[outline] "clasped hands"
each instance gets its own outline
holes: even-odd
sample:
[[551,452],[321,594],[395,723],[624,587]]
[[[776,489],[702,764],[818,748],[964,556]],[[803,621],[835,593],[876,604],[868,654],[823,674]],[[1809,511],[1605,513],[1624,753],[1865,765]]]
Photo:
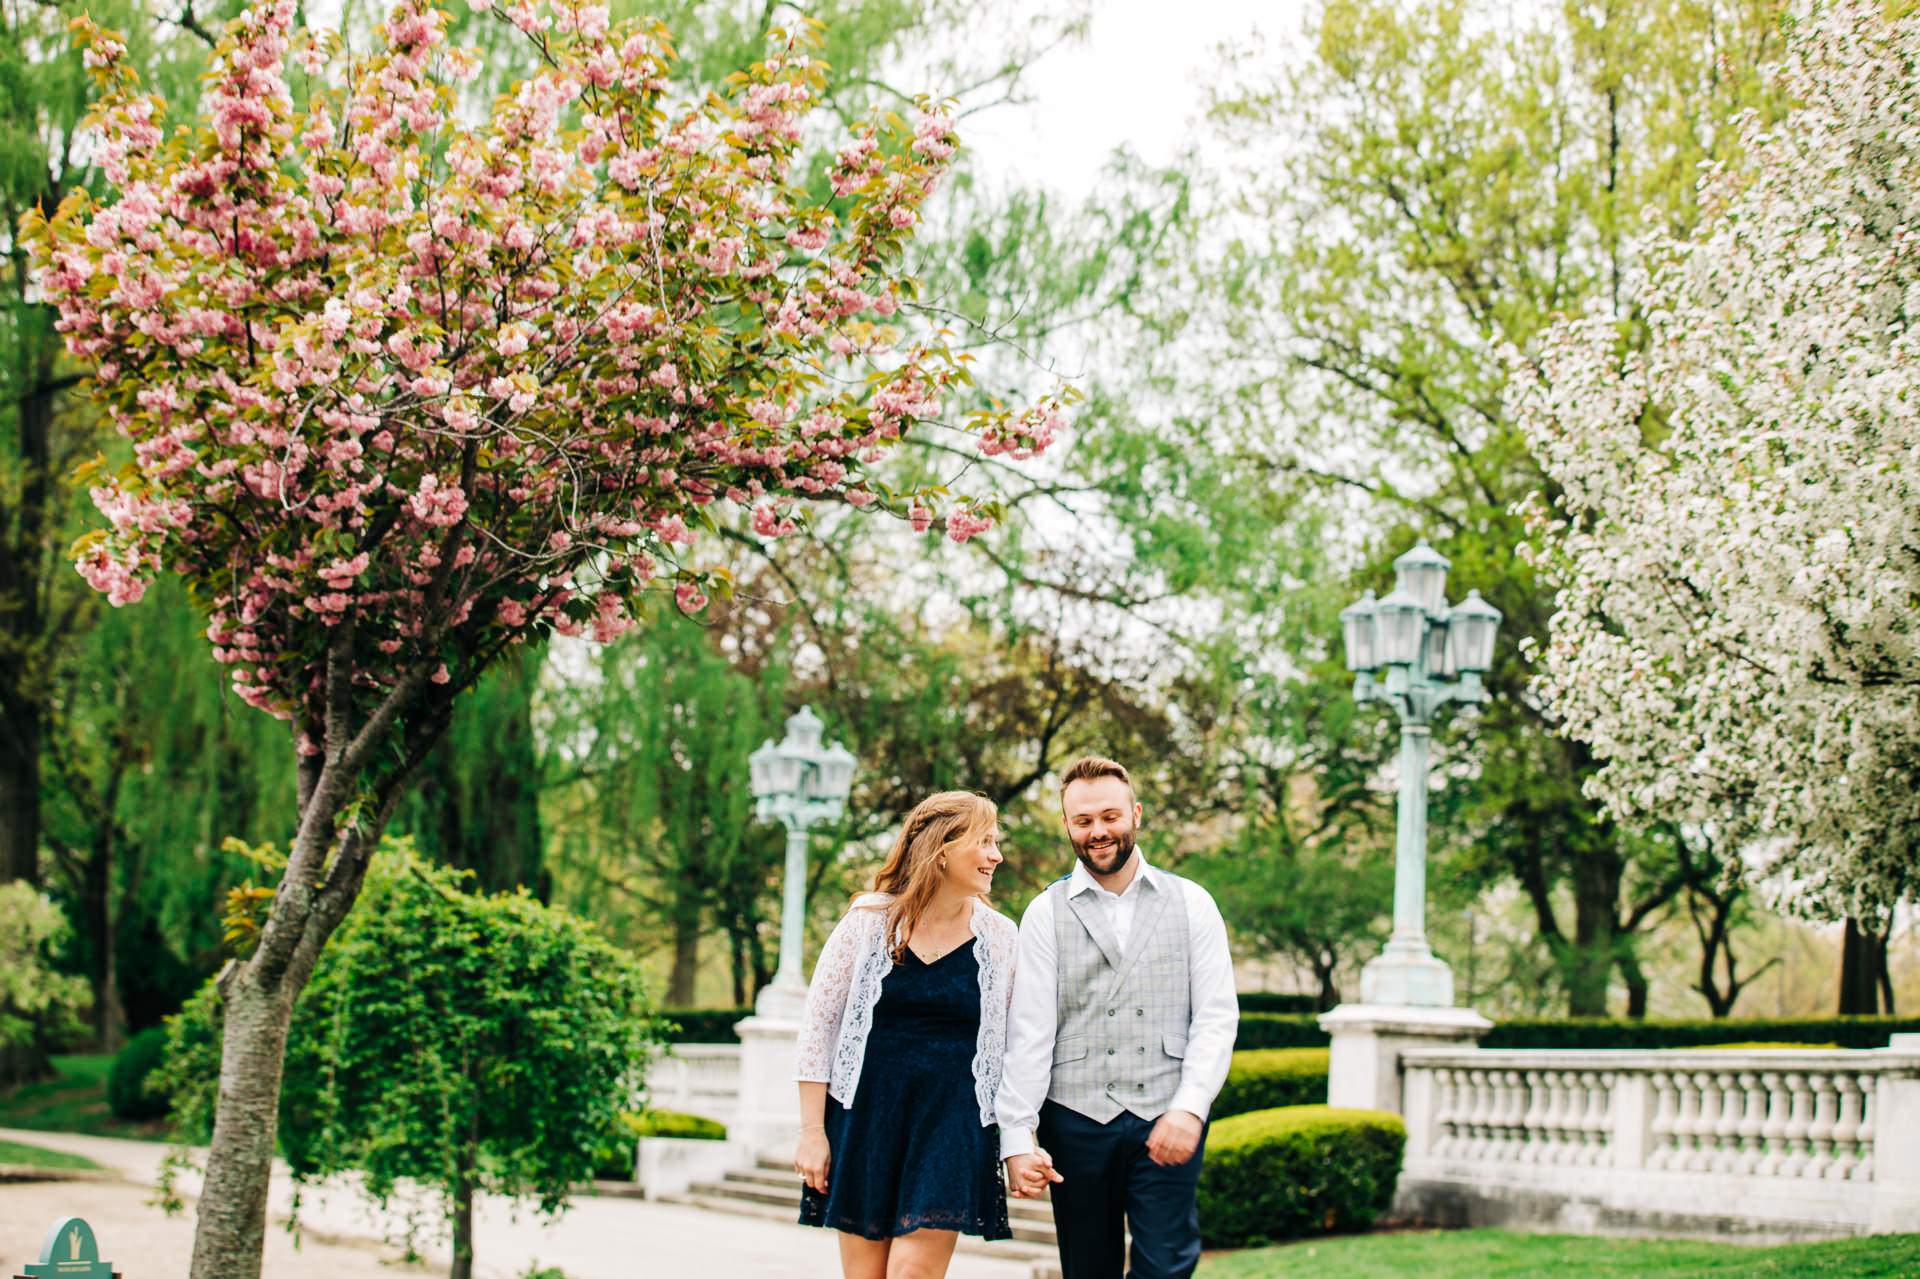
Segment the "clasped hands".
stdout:
[[[1198,1147],[1203,1129],[1202,1120],[1187,1111],[1166,1111],[1156,1122],[1145,1144],[1150,1158],[1158,1165],[1179,1166],[1191,1159]],[[1055,1168],[1051,1155],[1037,1147],[1033,1153],[1010,1156],[1005,1162],[1008,1192],[1013,1198],[1028,1199],[1041,1197],[1049,1184],[1062,1182],[1064,1178]]]

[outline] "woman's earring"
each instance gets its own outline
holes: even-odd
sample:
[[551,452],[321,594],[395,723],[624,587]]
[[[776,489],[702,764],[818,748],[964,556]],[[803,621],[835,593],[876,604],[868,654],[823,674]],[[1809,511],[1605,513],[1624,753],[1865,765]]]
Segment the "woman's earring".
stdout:
[[941,858],[939,864],[939,869],[943,871],[947,868],[947,859]]

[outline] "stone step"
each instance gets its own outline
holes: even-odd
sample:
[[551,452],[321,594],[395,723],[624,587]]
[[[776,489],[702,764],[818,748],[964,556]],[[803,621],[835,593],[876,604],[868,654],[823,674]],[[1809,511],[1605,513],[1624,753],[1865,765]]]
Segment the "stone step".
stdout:
[[[730,1182],[744,1182],[786,1189],[796,1186],[798,1179],[791,1166],[763,1160],[752,1167],[729,1172],[724,1179]],[[1024,1219],[1051,1224],[1053,1219],[1050,1205],[1045,1201],[1009,1199],[1007,1205],[1011,1219]]]
[[[716,1212],[793,1223],[798,1216],[797,1195],[791,1204],[778,1204],[740,1197],[734,1193],[711,1193],[706,1186],[695,1186],[683,1195],[665,1196],[660,1201],[704,1208]],[[1021,1238],[1018,1228],[1014,1240],[988,1241],[965,1235],[958,1236],[957,1250],[970,1254],[1035,1263],[1035,1275],[1038,1279],[1047,1272],[1040,1267],[1056,1265],[1057,1250],[1050,1240],[1044,1242]]]

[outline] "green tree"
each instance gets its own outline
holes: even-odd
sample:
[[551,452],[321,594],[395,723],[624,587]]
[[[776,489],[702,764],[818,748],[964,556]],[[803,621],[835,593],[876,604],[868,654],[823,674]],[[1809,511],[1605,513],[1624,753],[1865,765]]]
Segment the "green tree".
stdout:
[[218,900],[245,875],[246,864],[220,850],[227,836],[254,842],[284,835],[277,822],[294,782],[279,729],[240,704],[204,651],[204,622],[177,583],[157,588],[150,607],[138,613],[102,609],[67,644],[48,702],[43,843],[49,855],[49,883],[81,922],[75,948],[93,989],[96,1039],[103,1050],[116,1049],[126,1029],[157,1024],[192,992],[219,961]]
[[[577,917],[540,904],[525,893],[475,893],[466,872],[428,864],[403,844],[384,849],[361,904],[324,954],[292,1020],[280,1112],[281,1149],[296,1180],[311,1183],[348,1170],[362,1174],[364,1191],[384,1208],[404,1181],[437,1193],[452,1231],[452,1279],[471,1279],[474,1263],[473,1208],[477,1193],[530,1199],[544,1216],[563,1212],[573,1189],[591,1178],[597,1149],[622,1112],[633,1107],[657,1029],[635,964]],[[168,1059],[158,1085],[171,1091],[178,1131],[199,1136],[210,1131],[219,1070],[219,999],[209,984],[171,1024]]]
[[736,670],[716,648],[708,628],[665,609],[624,639],[587,656],[587,669],[556,687],[549,701],[552,787],[549,799],[570,899],[586,904],[616,893],[624,907],[618,913],[666,934],[671,963],[666,1000],[673,1007],[693,1004],[701,938],[717,923],[727,932],[736,1003],[747,1002],[767,975],[758,940],[764,901],[779,864],[780,842],[754,827],[746,757],[768,736],[779,736],[781,678],[776,666],[753,678]]
[[[1255,53],[1230,63],[1211,116],[1232,157],[1197,186],[1199,213],[1158,259],[1164,303],[1143,313],[1135,337],[1145,347],[1138,385],[1091,397],[1096,414],[1081,454],[1110,497],[1143,567],[1232,605],[1231,619],[1298,616],[1303,583],[1383,586],[1389,560],[1424,532],[1452,559],[1456,584],[1479,587],[1507,617],[1485,707],[1462,751],[1442,750],[1436,768],[1449,779],[1433,828],[1456,852],[1521,885],[1575,1014],[1603,1013],[1612,970],[1624,970],[1632,1014],[1645,1009],[1633,938],[1681,890],[1686,878],[1646,843],[1617,830],[1581,791],[1595,764],[1581,744],[1561,738],[1530,690],[1516,640],[1544,636],[1554,600],[1515,553],[1523,534],[1512,504],[1549,484],[1500,404],[1510,349],[1525,353],[1553,314],[1603,304],[1637,334],[1634,304],[1653,232],[1684,230],[1697,216],[1693,184],[1700,165],[1731,158],[1737,112],[1769,108],[1755,70],[1777,47],[1778,6],[1768,0],[1610,0],[1513,10],[1475,0],[1329,0],[1315,11],[1307,58],[1287,67]],[[1246,552],[1272,543],[1302,549],[1268,571],[1252,566]],[[1258,591],[1238,585],[1251,565]]]
[[22,880],[0,884],[0,1049],[42,1051],[50,1041],[64,1039],[79,1028],[87,996],[85,982],[54,967],[55,952],[67,931],[67,923],[59,908],[33,885]]

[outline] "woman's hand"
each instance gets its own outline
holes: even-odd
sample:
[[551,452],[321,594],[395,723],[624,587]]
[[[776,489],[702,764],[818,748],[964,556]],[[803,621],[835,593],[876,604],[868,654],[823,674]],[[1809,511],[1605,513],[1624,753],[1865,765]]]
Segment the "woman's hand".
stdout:
[[794,1159],[794,1167],[806,1187],[820,1193],[827,1192],[830,1160],[830,1148],[824,1130],[817,1128],[802,1132]]

